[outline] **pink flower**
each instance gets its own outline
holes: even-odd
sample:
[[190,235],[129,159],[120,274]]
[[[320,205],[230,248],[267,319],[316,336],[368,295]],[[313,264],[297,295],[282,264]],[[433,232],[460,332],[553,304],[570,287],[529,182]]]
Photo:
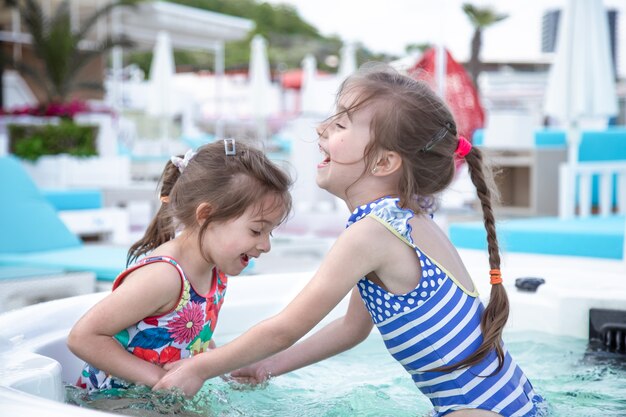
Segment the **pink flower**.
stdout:
[[13,115],[17,116],[22,115],[60,117],[64,117],[72,119],[79,113],[110,113],[113,111],[106,107],[93,107],[92,105],[80,100],[76,100],[69,102],[52,102],[45,104],[39,104],[32,106],[27,106],[17,107],[10,109],[6,109],[0,108],[0,115]]
[[182,311],[180,311],[177,317],[168,322],[167,327],[171,336],[173,337],[176,343],[187,343],[197,336],[201,329],[204,323],[202,309],[200,304],[192,302],[184,307]]

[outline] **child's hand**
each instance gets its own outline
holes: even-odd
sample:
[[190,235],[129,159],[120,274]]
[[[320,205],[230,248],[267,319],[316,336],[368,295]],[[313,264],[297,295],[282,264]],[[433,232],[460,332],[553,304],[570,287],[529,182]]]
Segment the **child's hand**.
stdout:
[[197,368],[193,365],[193,361],[186,359],[188,360],[180,360],[176,362],[167,364],[163,367],[168,371],[164,377],[160,379],[158,383],[154,385],[153,390],[166,390],[175,387],[180,388],[186,396],[193,397],[200,389],[203,385],[205,381],[197,372]]
[[271,378],[271,372],[263,365],[263,361],[258,363],[254,364],[247,367],[241,368],[235,371],[231,372],[230,377],[237,382],[240,383],[256,385],[265,382]]

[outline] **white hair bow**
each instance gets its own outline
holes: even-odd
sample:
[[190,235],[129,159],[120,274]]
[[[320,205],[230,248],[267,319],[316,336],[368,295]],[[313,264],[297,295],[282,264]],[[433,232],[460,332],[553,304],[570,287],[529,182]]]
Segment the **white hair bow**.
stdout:
[[177,156],[172,156],[170,159],[173,165],[177,167],[180,173],[182,173],[187,166],[190,160],[194,157],[196,153],[191,149],[189,149],[185,154],[183,158],[181,158]]

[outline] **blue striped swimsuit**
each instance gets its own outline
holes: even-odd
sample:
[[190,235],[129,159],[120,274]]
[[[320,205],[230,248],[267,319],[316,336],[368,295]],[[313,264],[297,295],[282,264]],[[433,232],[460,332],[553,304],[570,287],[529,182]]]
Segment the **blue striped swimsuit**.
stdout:
[[391,355],[406,369],[421,392],[429,398],[435,409],[435,417],[443,416],[453,411],[471,408],[488,410],[507,416],[537,416],[537,404],[544,400],[534,392],[530,382],[505,349],[504,365],[498,373],[492,375],[498,365],[498,359],[494,350],[478,364],[448,372],[433,372],[428,370],[456,363],[472,354],[482,343],[480,317],[484,308],[476,292],[468,292],[440,265],[421,251],[413,243],[409,221],[415,215],[411,210],[400,208],[398,198],[385,197],[356,209],[348,221],[348,226],[367,216],[380,222],[404,242],[415,249],[421,266],[422,275],[417,288],[406,294],[393,294],[366,278],[362,278],[358,283],[359,292]]

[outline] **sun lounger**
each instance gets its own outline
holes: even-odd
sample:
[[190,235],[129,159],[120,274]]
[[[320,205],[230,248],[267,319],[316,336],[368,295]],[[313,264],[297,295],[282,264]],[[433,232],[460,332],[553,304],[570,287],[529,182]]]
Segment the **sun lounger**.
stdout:
[[[624,240],[624,216],[615,215],[613,216],[592,216],[584,218],[577,218],[563,219],[556,217],[549,217],[503,220],[497,223],[498,240],[502,250],[506,252],[516,252],[544,254],[578,256],[613,259],[622,259]],[[449,225],[449,232],[450,238],[454,245],[461,248],[486,250],[487,245],[485,228],[482,222],[468,222]]]
[[0,160],[0,185],[4,195],[3,202],[0,206],[0,266],[15,266],[59,269],[69,272],[94,272],[98,281],[112,281],[125,266],[127,247],[110,245],[86,245],[65,226],[54,209],[37,187],[16,158],[12,156],[2,156]]

